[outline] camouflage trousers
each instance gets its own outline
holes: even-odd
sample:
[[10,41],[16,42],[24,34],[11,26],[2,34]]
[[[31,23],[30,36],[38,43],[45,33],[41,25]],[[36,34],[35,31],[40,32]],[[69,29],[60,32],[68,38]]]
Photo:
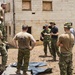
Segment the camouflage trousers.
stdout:
[[2,58],[2,65],[5,66],[7,62],[7,53],[6,48],[4,44],[1,44],[0,47],[0,51]]
[[30,55],[30,50],[28,49],[19,49],[18,52],[18,58],[17,69],[20,70],[23,63],[23,72],[26,72],[28,68]]
[[53,57],[54,60],[56,60],[56,52],[57,54],[58,56],[59,54],[58,48],[56,44],[57,43],[57,39],[51,39],[51,50]]
[[59,62],[60,74],[61,75],[73,75],[72,72],[73,68],[72,70],[72,54],[67,55],[69,54],[65,54],[61,53],[60,55]]
[[3,37],[2,41],[3,41],[7,40],[6,33],[3,23],[1,23],[0,26],[0,30],[2,31]]
[[0,25],[0,29],[2,32],[4,27],[2,22]]
[[47,45],[49,49],[49,51],[52,55],[51,49],[51,45],[50,41],[45,41],[43,42],[44,48],[44,52],[46,56],[47,54]]

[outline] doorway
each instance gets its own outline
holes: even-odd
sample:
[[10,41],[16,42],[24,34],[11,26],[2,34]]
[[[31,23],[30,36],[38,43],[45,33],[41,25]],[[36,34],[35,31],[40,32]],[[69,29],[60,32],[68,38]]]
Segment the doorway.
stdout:
[[[31,31],[32,27],[28,27],[28,31],[27,32],[31,34],[33,33]],[[30,44],[31,46],[31,41]]]
[[33,33],[31,31],[32,27],[28,27],[28,31],[27,32],[31,34]]

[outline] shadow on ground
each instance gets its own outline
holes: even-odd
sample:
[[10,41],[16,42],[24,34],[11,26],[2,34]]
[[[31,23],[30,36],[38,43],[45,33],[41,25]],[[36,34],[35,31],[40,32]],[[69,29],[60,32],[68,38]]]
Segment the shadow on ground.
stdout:
[[48,57],[52,57],[53,56],[49,56],[47,55],[48,56],[43,55],[38,56],[42,58]]

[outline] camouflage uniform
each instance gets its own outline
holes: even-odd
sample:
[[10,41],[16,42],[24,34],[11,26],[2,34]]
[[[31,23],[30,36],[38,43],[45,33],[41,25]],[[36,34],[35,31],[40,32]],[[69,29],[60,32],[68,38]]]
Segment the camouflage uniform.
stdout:
[[3,36],[1,30],[0,31],[0,52],[2,56],[2,66],[4,66],[4,68],[7,62],[7,54],[5,46],[6,45],[2,42],[1,37]]
[[0,7],[0,29],[3,33],[3,27],[4,29],[3,24],[3,16],[4,12],[2,7]]
[[5,32],[3,23],[4,19],[4,10],[2,6],[0,6],[0,29],[2,32],[3,37],[1,39],[2,43],[3,42],[1,47],[0,45],[1,49],[0,47],[1,50],[2,60],[3,65],[6,65],[7,59],[7,53],[5,41],[6,39],[5,35],[6,37],[6,32]]
[[[4,42],[8,39],[6,37],[6,33],[3,23],[4,25],[4,10],[1,6],[0,9],[0,29],[2,32],[3,36],[2,40],[5,44],[4,45],[6,48],[7,44]],[[7,48],[6,50],[8,51]]]
[[51,43],[50,45],[51,40],[50,35],[44,35],[46,34],[50,34],[50,29],[48,27],[47,31],[45,28],[41,33],[42,34],[44,39],[43,39],[44,51],[45,55],[47,55],[47,45],[49,48],[50,54],[51,52]]
[[[60,54],[59,61],[60,75],[73,75],[72,72],[72,49],[74,42],[74,38],[73,33],[72,35],[70,31],[68,32],[64,33],[66,34],[61,34],[59,37],[58,41],[61,45],[62,44],[64,45],[60,47],[60,51],[61,53]],[[66,24],[64,27],[69,25],[70,24]]]
[[6,32],[4,26],[4,9],[2,7],[4,6],[0,7],[0,30],[2,31],[3,35],[3,41],[7,40],[6,39]]
[[[32,35],[26,32],[19,32],[19,33],[17,33],[14,38],[14,40],[17,40],[18,42],[19,49],[18,49],[18,64],[17,64],[17,68],[19,70],[21,69],[22,64],[23,64],[23,71],[24,73],[27,71],[28,68],[28,64],[29,64],[29,58],[30,58],[30,41],[32,40],[33,41],[35,42],[35,40]],[[24,64],[23,63],[24,63]]]

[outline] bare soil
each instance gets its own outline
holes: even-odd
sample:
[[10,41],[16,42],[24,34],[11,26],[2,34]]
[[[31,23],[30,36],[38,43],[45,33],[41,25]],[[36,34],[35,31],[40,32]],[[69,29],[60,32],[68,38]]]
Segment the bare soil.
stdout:
[[[59,64],[58,66],[59,59],[57,55],[57,61],[55,62],[52,61],[52,57],[50,53],[49,54],[49,49],[48,52],[48,56],[46,57],[44,57],[43,46],[44,45],[39,45],[41,46],[34,46],[36,47],[32,50],[31,51],[30,58],[30,62],[42,62],[40,61],[48,63],[47,64],[47,66],[42,67],[45,68],[52,68],[52,72],[54,73],[48,74],[43,74],[46,75],[60,75]],[[7,65],[9,65],[11,63],[17,62],[17,59],[18,49],[10,48],[8,51],[8,58]],[[74,44],[73,51],[73,75],[75,75],[75,46]],[[1,62],[1,56],[0,58],[0,64]]]

